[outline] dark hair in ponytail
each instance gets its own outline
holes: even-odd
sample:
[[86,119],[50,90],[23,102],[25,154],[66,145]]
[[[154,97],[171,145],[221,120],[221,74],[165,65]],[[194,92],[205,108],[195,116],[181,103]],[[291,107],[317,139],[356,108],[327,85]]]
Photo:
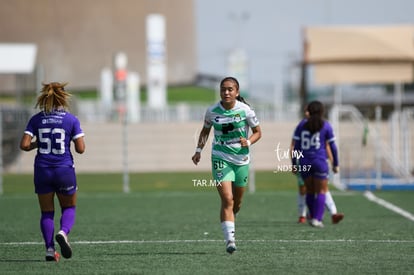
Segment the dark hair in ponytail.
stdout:
[[236,97],[237,100],[244,103],[245,104],[249,106],[250,106],[246,101],[244,98],[245,97],[243,97],[239,95],[239,96]]
[[[227,77],[226,77],[222,79],[220,83],[220,87],[222,86],[224,82],[229,81],[234,82],[236,86],[238,91],[240,88],[240,86],[238,80],[234,77],[229,77],[231,76]],[[246,101],[240,94],[240,92],[236,99],[239,101],[244,103],[245,104],[250,106]]]
[[304,126],[305,129],[309,130],[311,134],[313,134],[319,131],[320,131],[324,124],[324,118],[323,120],[324,112],[324,105],[319,101],[312,101],[307,105],[306,110],[308,111],[309,115],[308,119]]

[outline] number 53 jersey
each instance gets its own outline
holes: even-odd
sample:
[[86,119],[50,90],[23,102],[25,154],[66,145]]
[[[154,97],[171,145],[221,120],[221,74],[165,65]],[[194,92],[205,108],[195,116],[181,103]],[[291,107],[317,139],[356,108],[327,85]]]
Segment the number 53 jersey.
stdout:
[[62,110],[56,110],[50,113],[40,112],[31,117],[28,123],[24,133],[36,138],[37,146],[37,152],[34,164],[37,167],[53,167],[68,166],[72,167],[74,163],[72,154],[70,150],[70,142],[85,135],[80,127],[80,123],[77,117],[70,113]]
[[253,128],[259,125],[259,122],[254,111],[247,104],[237,101],[235,105],[231,110],[226,110],[219,102],[213,105],[208,108],[205,115],[204,126],[206,128],[214,127],[214,138],[212,144],[212,157],[221,159],[237,165],[243,165],[248,164],[250,160],[248,147],[241,147],[240,138],[248,138],[249,128]]

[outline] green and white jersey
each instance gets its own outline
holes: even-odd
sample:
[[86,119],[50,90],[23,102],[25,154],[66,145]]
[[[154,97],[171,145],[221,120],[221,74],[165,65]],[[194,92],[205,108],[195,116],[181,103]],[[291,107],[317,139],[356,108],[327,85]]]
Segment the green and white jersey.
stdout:
[[222,159],[236,165],[243,165],[248,164],[250,160],[248,147],[241,147],[240,138],[241,137],[248,139],[249,128],[253,128],[259,125],[259,122],[254,111],[246,104],[237,100],[235,105],[231,110],[226,110],[219,102],[209,107],[206,112],[205,116],[204,127],[209,128],[214,127],[214,138],[212,144],[212,157]]

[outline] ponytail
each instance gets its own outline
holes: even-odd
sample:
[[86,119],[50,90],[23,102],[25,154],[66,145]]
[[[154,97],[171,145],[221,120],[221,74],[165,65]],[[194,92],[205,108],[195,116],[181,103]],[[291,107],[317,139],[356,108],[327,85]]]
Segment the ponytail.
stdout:
[[250,106],[244,98],[245,97],[243,97],[239,95],[239,96],[236,97],[237,100],[249,106]]

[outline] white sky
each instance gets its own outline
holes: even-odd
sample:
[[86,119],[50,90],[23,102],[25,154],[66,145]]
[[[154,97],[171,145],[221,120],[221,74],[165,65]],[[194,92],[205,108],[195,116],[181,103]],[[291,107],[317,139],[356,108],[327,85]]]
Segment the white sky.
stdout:
[[301,30],[304,26],[325,25],[371,25],[414,24],[414,0],[291,0],[287,1],[277,0],[195,0],[196,28],[197,32],[198,70],[202,73],[223,76],[227,74],[227,56],[230,50],[236,45],[245,49],[249,57],[249,75],[251,86],[268,88],[275,87],[281,89],[283,80],[288,76],[288,65],[301,54]]

